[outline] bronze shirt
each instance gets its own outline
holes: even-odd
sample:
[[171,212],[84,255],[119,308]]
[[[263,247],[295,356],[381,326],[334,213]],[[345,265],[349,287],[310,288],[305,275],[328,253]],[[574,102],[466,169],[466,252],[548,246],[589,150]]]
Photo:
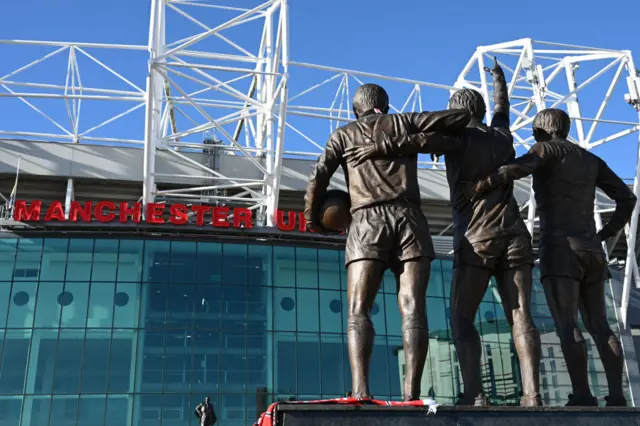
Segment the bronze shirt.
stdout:
[[309,179],[305,196],[305,219],[311,223],[313,213],[319,208],[317,204],[329,185],[330,179],[340,165],[343,169],[351,200],[352,213],[363,208],[376,205],[398,203],[420,207],[420,193],[417,175],[417,155],[373,159],[357,167],[349,166],[342,156],[346,148],[360,144],[372,143],[369,138],[375,131],[381,131],[393,137],[398,137],[404,134],[412,134],[435,131],[442,132],[451,132],[464,128],[470,120],[470,114],[464,110],[448,110],[432,112],[392,114],[369,113],[333,132],[328,141],[324,152],[319,158]]

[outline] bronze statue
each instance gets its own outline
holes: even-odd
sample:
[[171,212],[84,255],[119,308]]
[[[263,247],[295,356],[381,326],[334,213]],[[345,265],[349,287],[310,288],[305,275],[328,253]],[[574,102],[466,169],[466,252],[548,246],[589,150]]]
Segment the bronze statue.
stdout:
[[[605,281],[609,272],[602,242],[619,232],[631,217],[637,200],[630,189],[607,165],[603,160],[574,143],[567,141],[571,124],[569,116],[563,110],[547,109],[538,113],[533,122],[533,132],[536,142],[527,154],[503,166],[487,178],[469,186],[470,199],[481,200],[497,188],[512,185],[514,180],[533,175],[533,187],[540,217],[540,256],[541,278],[545,294],[560,340],[573,388],[567,406],[597,406],[597,401],[590,391],[588,382],[587,347],[578,326],[578,311],[587,330],[594,340],[603,363],[609,387],[607,406],[627,406],[622,387],[623,371],[623,356],[620,342],[608,324],[605,307]],[[600,189],[617,204],[610,220],[600,231],[596,232],[593,210],[596,188]]]
[[405,400],[414,400],[420,398],[420,384],[429,342],[425,308],[431,261],[435,256],[427,220],[421,210],[420,194],[417,176],[417,155],[372,160],[355,167],[348,165],[343,156],[348,148],[367,143],[367,136],[375,130],[384,131],[393,137],[405,134],[434,131],[451,131],[464,128],[470,119],[469,114],[463,110],[399,114],[388,114],[389,106],[388,95],[382,87],[369,83],[358,88],[353,99],[353,110],[357,120],[337,129],[331,136],[310,177],[305,197],[305,217],[312,230],[321,231],[316,211],[334,173],[340,165],[347,179],[351,205],[352,221],[349,227],[346,246],[346,261],[348,280],[348,346],[353,382],[352,396],[358,398],[370,398],[369,381],[369,366],[374,340],[374,329],[369,316],[385,270],[389,268],[394,272],[397,282],[399,307],[402,318],[403,345],[406,357]]
[[199,418],[200,422],[200,426],[213,426],[217,421],[217,417],[213,406],[210,402],[209,396],[207,396],[204,401],[204,402],[198,405],[195,410],[195,415]]
[[356,165],[373,157],[430,153],[437,156],[444,155],[453,208],[453,223],[455,256],[451,297],[451,326],[464,384],[464,393],[457,404],[464,405],[486,406],[488,402],[482,386],[481,367],[481,341],[474,320],[491,277],[495,276],[507,320],[510,325],[522,372],[523,394],[521,406],[542,406],[539,387],[540,337],[530,313],[530,296],[532,288],[532,271],[534,260],[530,235],[520,215],[517,203],[513,196],[513,185],[505,185],[494,189],[482,199],[471,203],[461,203],[467,186],[466,181],[480,179],[515,157],[510,129],[508,90],[503,72],[496,60],[494,68],[485,70],[492,74],[494,81],[494,114],[490,127],[482,123],[486,110],[485,101],[477,91],[468,89],[458,90],[451,98],[449,108],[463,108],[469,111],[472,117],[468,126],[457,135],[446,135],[435,133],[425,133],[413,135],[398,135],[397,140],[381,133],[374,134],[375,143],[349,148],[345,154],[349,162]]

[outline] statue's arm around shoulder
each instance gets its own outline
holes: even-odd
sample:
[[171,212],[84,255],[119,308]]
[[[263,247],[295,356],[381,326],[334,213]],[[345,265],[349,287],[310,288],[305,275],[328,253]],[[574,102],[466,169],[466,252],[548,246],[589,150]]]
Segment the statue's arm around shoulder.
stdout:
[[387,156],[398,155],[402,155],[433,154],[438,156],[443,155],[453,155],[463,152],[466,146],[464,137],[460,134],[448,134],[436,132],[409,134],[400,135],[397,139],[393,140],[387,135],[381,132],[375,132],[373,140],[380,145],[380,151]]
[[339,129],[332,133],[327,143],[324,151],[318,159],[309,178],[304,199],[305,203],[304,213],[305,219],[309,224],[313,225],[314,216],[313,214],[318,208],[317,204],[322,197],[326,193],[331,178],[341,163],[343,158],[343,147],[341,130]]
[[471,120],[471,116],[469,112],[463,109],[452,109],[429,112],[413,113],[403,114],[408,120],[407,133],[412,134],[418,133],[439,132],[451,133],[461,130],[467,126]]
[[608,223],[603,226],[599,233],[601,239],[605,240],[614,236],[620,231],[631,218],[637,201],[637,198],[631,190],[617,174],[610,169],[606,162],[598,158],[600,163],[596,185],[610,198],[616,203],[616,208]]

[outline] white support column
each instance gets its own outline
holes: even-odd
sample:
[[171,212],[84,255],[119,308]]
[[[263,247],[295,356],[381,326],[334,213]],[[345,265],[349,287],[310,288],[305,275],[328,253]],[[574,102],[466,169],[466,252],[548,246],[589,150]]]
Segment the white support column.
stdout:
[[[625,327],[627,327],[627,316],[631,287],[632,283],[636,282],[640,277],[634,276],[634,267],[637,261],[635,254],[635,249],[639,216],[640,214],[640,203],[636,203],[629,227],[629,232],[627,235],[627,253],[625,265],[622,300],[621,301],[621,311],[622,321]],[[638,138],[638,147],[633,190],[636,197],[640,198],[640,132]],[[638,78],[633,58],[629,52],[627,58],[627,69],[629,73],[630,79],[634,81],[637,86],[635,90],[640,90],[640,78]],[[640,110],[637,117],[640,121]]]
[[155,185],[155,158],[162,131],[161,123],[162,119],[161,114],[164,79],[155,69],[155,60],[165,52],[165,6],[163,0],[153,0],[150,23],[149,38],[149,51],[150,55],[149,70],[149,75],[147,79],[144,153],[143,174],[143,192],[142,197],[143,207],[145,211],[148,204],[154,201]]
[[[532,85],[534,101],[538,112],[546,108],[546,104],[544,98],[544,86],[543,82],[544,76],[538,74],[534,58],[533,44],[530,38],[524,46],[526,62],[522,68],[526,68],[526,72],[527,76],[530,76],[530,84]],[[535,218],[537,205],[533,188],[533,178],[531,182],[527,220],[527,226],[532,238],[534,237],[535,223]]]
[[582,117],[577,94],[577,86],[575,76],[575,71],[578,67],[578,65],[574,63],[565,63],[565,70],[569,90],[572,94],[566,102],[568,111],[570,116],[575,119],[573,123],[576,129],[578,136],[578,140],[581,146],[586,149],[587,147],[587,143],[585,139],[584,124],[580,117]]
[[[286,126],[287,105],[288,95],[289,49],[289,21],[287,0],[282,0],[280,4],[280,14],[278,46],[281,52],[282,70],[282,87],[280,93],[280,101],[277,126],[277,134],[273,154],[273,162],[269,184],[271,191],[267,200],[266,209],[266,218],[267,226],[275,226],[275,219],[276,211],[278,207],[279,195],[283,163],[284,141],[284,133]],[[279,64],[274,64],[274,71],[276,71]],[[273,120],[273,111],[271,111],[271,117]]]
[[65,199],[65,219],[69,220],[69,217],[71,206],[72,201],[74,201],[74,182],[72,178],[68,178]]
[[[274,145],[273,136],[274,124],[273,109],[269,108],[272,104],[275,76],[267,74],[264,78],[263,95],[262,101],[263,103],[261,115],[263,116],[263,123],[264,127],[261,132],[263,136],[260,141],[266,149],[265,167],[267,172],[264,177],[266,183],[265,190],[265,194],[267,201],[267,205],[261,208],[263,218],[265,218],[267,226],[274,226],[273,217],[269,214],[270,208],[274,203]],[[265,72],[272,72],[274,65],[273,22],[274,5],[268,11],[265,17],[264,37],[265,45]]]

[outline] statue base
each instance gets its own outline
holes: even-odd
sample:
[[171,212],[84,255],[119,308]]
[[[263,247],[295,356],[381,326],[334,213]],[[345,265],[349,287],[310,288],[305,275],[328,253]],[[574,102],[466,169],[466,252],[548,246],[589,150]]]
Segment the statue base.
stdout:
[[400,407],[364,405],[360,406],[314,405],[292,404],[281,403],[277,409],[275,426],[426,426],[496,426],[578,426],[640,426],[640,409],[632,408],[564,407],[541,407],[537,408],[513,407],[469,407],[439,406],[436,414],[428,414],[428,407]]

